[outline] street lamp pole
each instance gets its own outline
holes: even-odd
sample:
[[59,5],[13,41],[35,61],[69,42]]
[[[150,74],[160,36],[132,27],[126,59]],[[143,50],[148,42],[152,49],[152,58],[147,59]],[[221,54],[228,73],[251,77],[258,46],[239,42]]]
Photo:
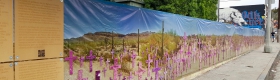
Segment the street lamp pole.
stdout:
[[268,11],[267,16],[268,14],[267,21],[266,32],[265,37],[265,41],[264,52],[266,53],[270,53],[272,49],[270,45],[271,39],[270,41],[270,37],[271,23],[271,0],[267,0],[268,2],[268,6],[267,13]]
[[278,19],[277,23],[278,21],[277,32],[277,41],[279,44],[280,38],[280,30],[279,25],[280,17],[279,19],[280,13],[279,14],[280,10],[279,7],[280,9],[280,1],[277,2],[279,2],[278,5]]

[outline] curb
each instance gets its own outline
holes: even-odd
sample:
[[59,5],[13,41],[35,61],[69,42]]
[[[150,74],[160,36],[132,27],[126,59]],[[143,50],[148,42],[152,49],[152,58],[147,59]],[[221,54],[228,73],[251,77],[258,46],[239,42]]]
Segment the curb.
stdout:
[[[275,58],[271,58],[275,60],[271,61],[270,61],[269,65],[260,76],[258,79],[259,80],[273,80],[274,78],[274,72],[272,72],[273,68],[274,68],[278,65],[274,64],[279,60],[280,60],[280,50]],[[269,67],[270,66],[272,67]]]

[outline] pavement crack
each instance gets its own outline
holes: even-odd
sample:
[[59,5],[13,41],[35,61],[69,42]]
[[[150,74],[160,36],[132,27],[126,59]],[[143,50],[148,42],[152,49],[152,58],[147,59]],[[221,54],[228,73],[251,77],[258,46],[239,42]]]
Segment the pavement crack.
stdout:
[[245,67],[253,68],[253,66],[247,66]]

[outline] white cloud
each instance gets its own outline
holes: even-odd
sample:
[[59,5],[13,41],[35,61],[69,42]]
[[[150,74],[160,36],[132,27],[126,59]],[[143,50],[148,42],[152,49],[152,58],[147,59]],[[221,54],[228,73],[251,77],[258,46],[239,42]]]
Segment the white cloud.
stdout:
[[[235,1],[221,0],[222,1],[228,1],[226,2],[220,2],[220,8],[226,8],[232,6],[236,6],[249,5],[264,4],[265,4],[265,0],[245,0]],[[275,2],[276,3],[272,4],[272,8],[276,8],[274,7],[278,8],[278,6],[279,0],[275,0]]]

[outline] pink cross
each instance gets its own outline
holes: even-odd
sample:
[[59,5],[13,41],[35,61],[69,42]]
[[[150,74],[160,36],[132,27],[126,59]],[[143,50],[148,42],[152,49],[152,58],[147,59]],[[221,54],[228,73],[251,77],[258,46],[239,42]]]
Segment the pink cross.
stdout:
[[102,72],[104,73],[104,78],[107,70],[106,68],[105,68],[104,67]]
[[88,78],[83,78],[83,70],[79,70],[78,73],[78,79],[76,80],[88,80]]
[[150,57],[150,54],[148,54],[148,60],[147,58],[146,62],[148,65],[147,75],[149,78],[150,74],[150,64],[152,61]]
[[188,51],[187,54],[189,58],[191,54],[192,54],[190,48],[190,46],[188,46]]
[[124,75],[122,80],[126,80],[126,77]]
[[193,47],[197,45],[194,44],[194,46],[192,46],[193,52],[194,52],[193,57],[193,62],[195,63],[197,58],[196,55],[197,55],[196,51],[196,47]]
[[131,71],[129,77],[128,75],[128,80],[133,80],[132,72]]
[[209,67],[211,63],[210,59],[211,61],[212,55],[210,51],[208,54],[209,62],[208,60]]
[[159,79],[162,80],[163,80],[164,76],[160,76]]
[[181,59],[178,59],[177,57],[176,62],[176,70],[179,71],[180,67],[180,65]]
[[106,64],[106,68],[108,68],[110,60],[107,58]]
[[70,50],[69,53],[69,57],[65,58],[66,61],[69,61],[69,70],[71,76],[73,73],[73,61],[76,60],[77,57],[73,56],[73,51]]
[[182,59],[183,65],[183,71],[187,70],[186,69],[186,64],[187,62],[185,58]]
[[113,76],[114,74],[113,80],[117,80],[118,73],[118,69],[121,68],[121,64],[120,66],[118,63],[117,57],[114,61],[114,65],[112,66],[110,66],[110,70],[113,70],[113,74],[114,72]]
[[158,80],[159,76],[158,70],[159,72],[161,68],[158,67],[158,60],[157,59],[156,64],[155,68],[151,71],[155,72],[155,80]]
[[167,71],[166,67],[164,73],[164,77],[166,80]]
[[121,77],[122,75],[120,71],[118,75],[119,76],[119,80],[121,80]]
[[180,68],[181,64],[180,61],[181,63],[181,59],[178,59],[177,63],[178,61],[177,65],[178,63],[177,67],[177,71],[181,72]]
[[83,65],[83,63],[85,59],[82,55],[80,58],[80,67],[84,66]]
[[90,55],[86,57],[86,59],[90,60],[90,64],[89,62],[90,66],[89,64],[90,72],[92,72],[92,62],[94,58],[95,60],[96,56],[92,55],[92,50],[90,50]]
[[103,62],[103,57],[102,56],[99,58],[100,64],[101,67]]
[[185,31],[184,33],[184,38],[183,36],[184,40],[187,40],[187,37]]
[[133,68],[135,64],[136,55],[137,56],[134,52],[133,50],[133,54],[131,54],[132,66]]
[[199,60],[199,71],[201,69],[201,65],[202,59],[203,57],[201,52],[200,51]]
[[213,52],[213,66],[216,62],[215,61],[216,56],[216,52],[215,48],[210,52]]
[[180,57],[183,52],[183,48],[182,46],[179,52],[181,54],[179,55]]
[[143,72],[144,73],[145,72],[143,68],[142,67],[142,63],[140,62],[138,62],[138,71],[136,71],[136,73],[138,76],[138,80],[141,80]]
[[111,52],[112,56],[112,59],[114,59],[114,50],[113,48]]

